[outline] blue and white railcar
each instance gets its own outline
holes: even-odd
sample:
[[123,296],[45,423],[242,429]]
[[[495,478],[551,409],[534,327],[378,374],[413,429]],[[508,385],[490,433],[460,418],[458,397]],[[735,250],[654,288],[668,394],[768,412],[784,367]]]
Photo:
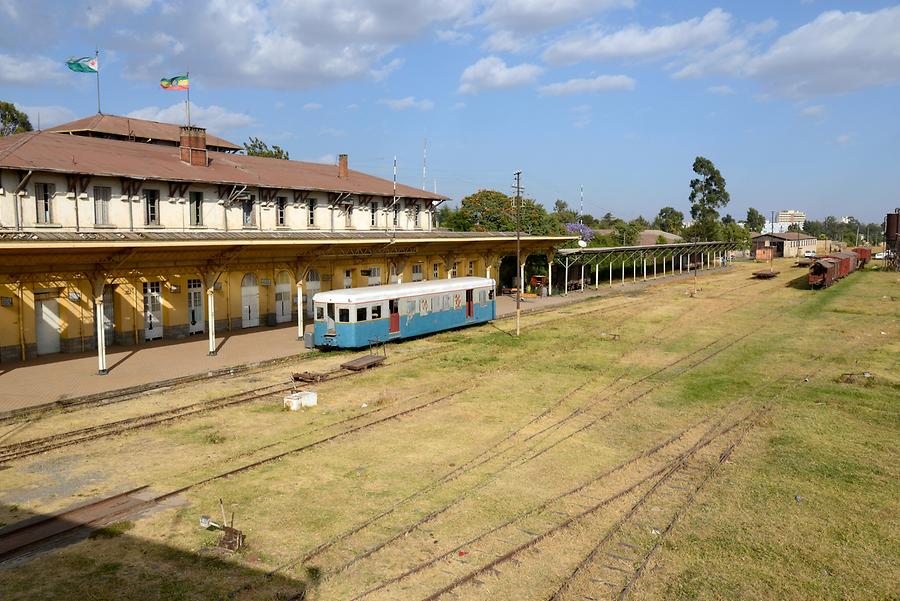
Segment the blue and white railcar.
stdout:
[[473,277],[458,278],[337,290],[317,293],[313,297],[315,309],[314,344],[319,347],[354,348],[365,346],[372,341],[387,341],[413,337],[472,324],[490,321],[496,317],[494,292],[495,284],[493,279]]

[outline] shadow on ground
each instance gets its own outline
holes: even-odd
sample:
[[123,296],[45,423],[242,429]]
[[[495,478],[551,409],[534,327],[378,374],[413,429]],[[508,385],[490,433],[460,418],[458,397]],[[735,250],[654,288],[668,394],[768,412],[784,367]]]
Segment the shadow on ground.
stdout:
[[[83,601],[87,599],[105,601],[130,599],[193,600],[219,599],[240,601],[259,600],[299,601],[306,598],[319,576],[315,569],[308,570],[306,581],[268,574],[267,570],[252,566],[261,560],[250,539],[241,553],[234,555],[214,547],[222,532],[208,531],[209,547],[190,551],[146,540],[128,533],[135,524],[125,519],[102,528],[79,527],[50,547],[33,548],[26,556],[5,557],[0,553],[0,598],[5,601],[43,599]],[[25,521],[39,521],[46,517],[6,506],[5,510],[12,510],[18,525]],[[183,528],[199,528],[199,524],[182,523]],[[0,529],[1,535],[16,526],[12,524]]]

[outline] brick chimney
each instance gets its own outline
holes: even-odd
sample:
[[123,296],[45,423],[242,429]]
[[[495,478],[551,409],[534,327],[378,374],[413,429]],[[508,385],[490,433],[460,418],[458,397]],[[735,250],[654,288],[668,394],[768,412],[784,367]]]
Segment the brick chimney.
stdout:
[[339,178],[349,178],[348,155],[346,154],[340,154],[338,158],[338,174]]
[[181,126],[180,143],[180,157],[182,161],[193,166],[208,166],[208,161],[206,143],[206,133],[205,128],[190,126]]

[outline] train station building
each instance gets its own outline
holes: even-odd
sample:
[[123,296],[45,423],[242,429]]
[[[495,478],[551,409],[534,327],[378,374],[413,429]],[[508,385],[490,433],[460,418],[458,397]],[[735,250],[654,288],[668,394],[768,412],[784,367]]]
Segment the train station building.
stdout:
[[[296,322],[299,336],[312,314],[311,295],[324,290],[472,275],[497,278],[502,258],[515,254],[516,234],[442,231],[434,227],[434,213],[445,197],[350,169],[346,154],[334,165],[239,155],[239,146],[208,134],[202,129],[99,114],[46,131],[24,133],[0,139],[0,362],[19,361],[53,353],[98,350],[99,372],[104,373],[106,345],[140,345],[153,340],[206,336],[213,355],[216,333]],[[571,238],[522,236],[522,253],[552,256],[555,247]]]

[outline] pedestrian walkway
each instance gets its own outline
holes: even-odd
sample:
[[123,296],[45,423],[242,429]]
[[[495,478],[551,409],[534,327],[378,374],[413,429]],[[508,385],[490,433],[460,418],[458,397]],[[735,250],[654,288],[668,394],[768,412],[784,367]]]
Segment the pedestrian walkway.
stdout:
[[[217,338],[217,356],[207,356],[208,339],[202,336],[185,340],[151,342],[132,347],[112,346],[107,349],[108,375],[97,375],[97,353],[59,354],[27,362],[0,364],[0,414],[11,411],[168,380],[193,376],[201,377],[208,372],[266,362],[310,352],[296,338],[296,326],[286,324],[281,327],[268,327],[232,332]],[[683,276],[670,276],[654,280],[631,282],[624,286],[617,282],[613,287],[601,284],[597,290],[590,287],[564,295],[523,300],[521,304],[523,313],[564,305],[596,297],[636,291],[646,286],[676,280]],[[515,298],[501,295],[497,300],[497,314],[499,318],[515,315]]]

